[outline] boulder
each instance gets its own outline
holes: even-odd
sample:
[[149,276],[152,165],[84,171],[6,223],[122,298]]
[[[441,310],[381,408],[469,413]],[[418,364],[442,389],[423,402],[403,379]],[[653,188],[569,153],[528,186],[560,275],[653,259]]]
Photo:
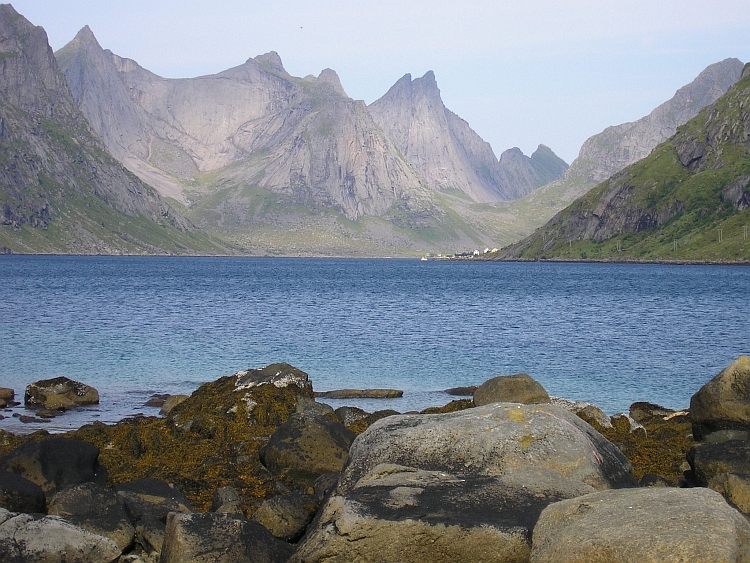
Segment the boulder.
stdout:
[[499,402],[507,402],[529,404],[550,403],[550,397],[539,383],[526,374],[520,373],[513,375],[496,377],[487,381],[478,387],[474,393],[474,402],[476,406],[481,406]]
[[750,356],[740,356],[693,395],[690,402],[690,414],[693,426],[693,437],[700,442],[706,435],[719,430],[735,430],[746,431],[750,430]]
[[750,474],[750,442],[742,440],[730,440],[730,441],[714,444],[697,444],[690,449],[687,454],[687,460],[690,465],[697,484],[707,486],[714,477],[724,473]]
[[161,551],[165,532],[167,516],[170,512],[185,513],[192,513],[192,508],[189,502],[179,490],[162,481],[147,478],[121,484],[116,487],[118,494],[122,497],[131,520],[136,530],[136,540],[144,550],[150,553]]
[[0,399],[5,400],[3,401],[9,402],[13,401],[15,396],[14,390],[10,388],[6,388],[0,387]]
[[99,395],[97,390],[92,387],[65,377],[58,377],[51,379],[38,381],[27,386],[26,388],[24,402],[26,406],[39,407],[56,410],[66,410],[83,405],[99,404]]
[[9,563],[113,563],[119,559],[121,552],[115,542],[108,538],[90,533],[56,516],[50,516],[39,518],[26,514],[19,514],[0,509],[0,560]]
[[82,440],[52,437],[24,444],[0,459],[0,469],[12,473],[19,475],[40,486],[48,499],[59,490],[90,481],[105,486],[107,479],[106,469],[98,462],[99,450],[95,446]]
[[458,387],[446,389],[444,391],[446,394],[454,396],[465,396],[472,397],[476,390],[478,386],[467,386],[463,387]]
[[222,486],[215,490],[210,511],[213,512],[235,514],[240,516],[244,515],[242,508],[242,502],[240,497],[236,490],[230,486]]
[[313,496],[298,491],[285,495],[275,496],[265,500],[253,515],[252,520],[259,523],[275,537],[288,542],[294,542],[301,538],[307,527],[313,519],[320,502]]
[[35,513],[45,513],[46,500],[44,493],[40,486],[18,475],[4,471],[0,471],[0,507],[12,512]]
[[620,451],[575,415],[552,405],[493,404],[448,414],[391,416],[375,423],[355,440],[350,451],[350,459],[334,490],[300,544],[292,562],[339,561],[392,561],[441,563],[451,561],[529,561],[531,532],[539,514],[550,503],[603,489],[636,485],[629,464]]
[[336,409],[335,413],[341,422],[347,427],[349,427],[356,422],[366,418],[371,414],[360,408],[356,407],[343,406]]
[[329,405],[315,401],[314,399],[306,396],[300,396],[297,401],[295,413],[313,416],[331,416],[338,418],[333,408]]
[[332,471],[340,471],[348,459],[348,451],[355,437],[354,433],[341,424],[323,416],[310,416],[294,414],[272,434],[267,445],[261,452],[261,460],[270,471],[302,486],[309,486],[322,474]]
[[750,561],[750,525],[740,513],[729,506],[719,494],[707,489],[655,488],[602,491],[552,504],[543,511],[533,531],[532,563],[629,563],[635,561],[642,563],[675,563],[688,561],[692,563],[746,563]]
[[164,415],[168,415],[175,407],[183,402],[190,397],[186,395],[171,395],[166,398],[161,406],[160,414]]
[[97,535],[107,537],[113,540],[120,550],[124,551],[133,543],[135,536],[135,530],[127,515],[124,501],[115,491],[94,483],[85,483],[59,491],[52,500],[48,511],[49,515],[56,515],[81,528]]
[[750,475],[746,475],[731,473],[724,473],[711,478],[708,484],[708,488],[719,492],[725,499],[739,510],[746,515],[750,515]]
[[634,402],[629,409],[629,414],[631,418],[640,423],[655,418],[663,418],[668,417],[683,411],[677,411],[660,406],[652,403],[644,402]]
[[598,431],[614,428],[613,427],[611,420],[609,416],[597,406],[591,404],[587,404],[581,408],[574,411],[577,416],[591,425]]
[[226,514],[207,513],[203,514],[187,514],[171,513],[167,520],[165,539],[161,557],[161,563],[286,563],[294,548],[287,543],[273,537],[265,528],[256,522]]

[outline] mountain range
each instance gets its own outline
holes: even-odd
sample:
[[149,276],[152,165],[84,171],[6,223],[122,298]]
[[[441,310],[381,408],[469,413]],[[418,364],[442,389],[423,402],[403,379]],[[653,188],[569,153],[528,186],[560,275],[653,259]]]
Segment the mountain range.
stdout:
[[[571,168],[543,144],[529,157],[515,147],[496,157],[490,145],[444,105],[433,72],[415,79],[406,74],[381,98],[370,105],[348,98],[334,70],[299,78],[289,75],[275,52],[248,59],[244,64],[217,74],[185,79],[165,79],[101,47],[88,26],[52,57],[43,29],[34,27],[6,4],[0,12],[0,59],[4,72],[0,134],[3,222],[0,231],[0,245],[15,252],[142,252],[313,255],[405,255],[507,245],[526,235],[604,176],[642,157],[702,107],[716,100],[738,78],[743,64],[732,58],[712,66],[649,116],[637,122],[611,128],[588,140]],[[14,165],[27,154],[34,154],[38,164],[21,169]],[[23,86],[31,79],[46,82],[44,88]],[[101,214],[124,214],[128,219],[101,218]],[[102,169],[91,173],[93,157]]]
[[717,100],[700,111],[698,115],[678,128],[672,137],[659,145],[645,158],[616,173],[567,207],[529,237],[507,248],[502,256],[507,259],[596,259],[607,260],[750,261],[750,93],[750,63],[741,72],[741,79]]

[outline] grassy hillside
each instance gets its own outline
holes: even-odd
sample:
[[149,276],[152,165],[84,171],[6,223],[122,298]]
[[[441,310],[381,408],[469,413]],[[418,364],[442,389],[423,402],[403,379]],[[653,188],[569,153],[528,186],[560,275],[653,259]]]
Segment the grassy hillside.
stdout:
[[559,213],[531,236],[505,250],[501,256],[506,259],[672,260],[679,261],[750,261],[750,148],[747,140],[750,133],[750,73],[746,67],[743,79],[721,98],[679,129],[676,135],[661,145],[648,157],[602,183]]

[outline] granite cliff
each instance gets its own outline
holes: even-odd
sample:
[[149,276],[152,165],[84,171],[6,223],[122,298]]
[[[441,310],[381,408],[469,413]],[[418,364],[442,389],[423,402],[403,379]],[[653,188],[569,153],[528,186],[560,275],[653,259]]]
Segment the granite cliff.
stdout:
[[656,148],[649,156],[617,173],[559,213],[532,236],[509,248],[503,255],[507,258],[567,258],[701,260],[750,260],[750,244],[747,227],[750,217],[750,66],[746,65],[741,78],[727,93],[677,130],[676,134]]
[[412,80],[410,73],[405,75],[381,98],[368,107],[374,119],[427,181],[432,188],[439,191],[458,190],[465,193],[476,202],[506,201],[516,199],[561,176],[568,165],[542,144],[530,159],[517,148],[506,150],[498,160],[489,144],[484,141],[469,127],[468,123],[447,109],[442,100],[433,71],[429,71],[423,77]]
[[70,93],[65,78],[59,69],[44,30],[31,24],[8,4],[0,5],[0,206],[0,246],[14,252],[133,253],[194,252],[203,249],[218,249],[188,221],[173,209],[152,189],[122,167],[106,150],[89,126]]

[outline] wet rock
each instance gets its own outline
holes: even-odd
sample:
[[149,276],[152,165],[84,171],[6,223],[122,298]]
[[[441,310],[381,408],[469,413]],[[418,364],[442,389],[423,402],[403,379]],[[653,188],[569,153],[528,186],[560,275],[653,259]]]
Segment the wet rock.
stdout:
[[613,427],[610,417],[599,408],[591,404],[585,404],[587,405],[575,411],[575,414],[580,418],[588,423],[598,431],[609,429]]
[[233,514],[243,516],[242,506],[242,502],[236,490],[230,486],[225,486],[219,488],[215,491],[210,511],[213,512]]
[[15,397],[15,393],[13,389],[0,387],[0,399],[1,399],[7,402],[13,401]]
[[167,526],[161,563],[285,563],[293,551],[293,547],[286,543],[273,537],[264,527],[255,522],[226,514],[207,513],[203,514],[185,514],[171,513],[167,521]]
[[642,423],[653,418],[663,418],[674,415],[677,411],[660,406],[652,403],[644,402],[636,402],[630,405],[629,411],[630,417],[637,422]]
[[126,512],[124,501],[115,491],[94,483],[85,483],[59,491],[52,500],[49,507],[48,514],[59,516],[69,522],[85,530],[97,535],[107,537],[114,541],[120,550],[124,551],[132,544],[135,538],[135,530],[130,521]]
[[160,414],[164,415],[168,415],[175,407],[183,402],[189,398],[187,395],[172,395],[166,398],[160,410]]
[[445,393],[454,396],[466,396],[473,397],[474,394],[478,386],[466,386],[464,387],[459,387],[451,388],[444,390]]
[[42,440],[26,443],[0,459],[0,469],[23,477],[35,483],[41,487],[47,498],[51,498],[59,490],[86,482],[93,482],[105,486],[107,478],[106,469],[98,462],[99,450],[91,444],[81,440],[61,438],[47,438]]
[[34,417],[34,416],[23,415],[19,413],[13,413],[13,418],[18,418],[21,422],[25,424],[34,423],[46,423],[51,422],[47,419]]
[[474,402],[476,406],[481,406],[499,402],[507,402],[527,404],[550,403],[550,397],[539,383],[526,374],[520,373],[513,375],[496,377],[487,381],[478,387],[474,394]]
[[69,523],[55,515],[41,518],[26,514],[19,514],[0,509],[0,560],[10,563],[113,563],[119,559],[121,551],[111,539],[93,534]]
[[386,399],[399,398],[403,396],[403,391],[391,389],[366,389],[362,390],[354,389],[341,389],[322,392],[316,392],[315,396],[320,398],[339,399]]
[[348,428],[353,424],[369,416],[370,414],[362,409],[355,407],[344,406],[336,409],[335,413],[341,422]]
[[275,496],[265,500],[253,515],[252,520],[262,525],[275,537],[288,542],[294,542],[301,538],[307,527],[314,517],[320,502],[313,496],[298,491],[285,495]]
[[12,512],[35,513],[45,513],[46,500],[44,493],[40,486],[18,475],[4,471],[0,471],[0,507]]
[[732,440],[716,444],[697,444],[688,451],[687,459],[692,469],[696,482],[702,486],[707,486],[714,477],[724,473],[750,474],[750,442],[737,440]]
[[543,511],[533,533],[532,563],[621,563],[636,561],[646,563],[676,563],[688,561],[692,563],[733,563],[750,561],[750,525],[741,514],[729,506],[719,494],[706,489],[646,488],[639,489],[603,491],[552,504]]
[[321,474],[332,471],[340,471],[347,460],[349,449],[356,435],[343,425],[325,417],[294,414],[272,434],[267,445],[261,452],[261,460],[270,471],[302,486],[310,486]]
[[690,414],[693,426],[693,434],[696,440],[701,441],[706,435],[719,430],[735,430],[746,431],[750,430],[750,356],[740,356],[692,396],[690,404]]
[[26,387],[24,402],[26,406],[39,407],[55,410],[66,410],[83,405],[99,404],[99,395],[97,390],[92,387],[65,377],[59,377],[46,380],[41,380],[31,384]]
[[143,406],[153,407],[157,407],[161,408],[170,395],[168,394],[153,394],[146,402]]
[[470,408],[474,408],[474,404],[473,400],[465,399],[451,401],[447,404],[440,407],[429,407],[421,411],[420,414],[442,414],[456,412]]
[[552,502],[589,493],[603,488],[635,485],[630,465],[620,452],[578,417],[552,405],[493,404],[444,415],[400,415],[378,421],[356,439],[350,451],[350,459],[336,487],[305,536],[291,561],[428,561],[434,563],[453,561],[528,561],[532,528],[543,508]]
[[189,513],[193,511],[189,502],[179,490],[162,481],[146,478],[119,485],[115,488],[124,501],[128,515],[136,530],[136,540],[147,553],[161,552],[166,526],[167,516],[170,512],[181,513]]

